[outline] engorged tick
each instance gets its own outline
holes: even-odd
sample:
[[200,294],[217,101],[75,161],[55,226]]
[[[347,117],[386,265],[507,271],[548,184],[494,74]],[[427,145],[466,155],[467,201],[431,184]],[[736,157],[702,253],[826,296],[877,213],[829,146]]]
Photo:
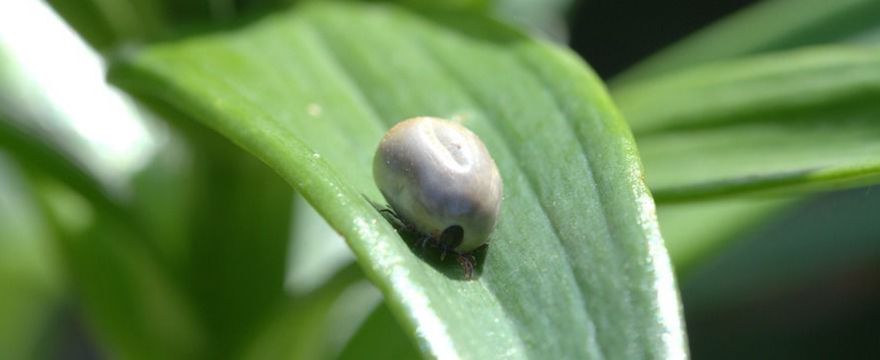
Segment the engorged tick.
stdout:
[[500,212],[503,185],[497,166],[483,143],[475,134],[460,124],[443,119],[428,117],[416,117],[398,123],[387,132],[380,143],[374,159],[373,173],[376,184],[391,208],[388,212],[400,221],[399,225],[420,234],[420,245],[437,247],[441,252],[441,259],[449,252],[454,252],[467,280],[473,276],[475,265],[474,251],[487,244],[490,235],[494,229]]

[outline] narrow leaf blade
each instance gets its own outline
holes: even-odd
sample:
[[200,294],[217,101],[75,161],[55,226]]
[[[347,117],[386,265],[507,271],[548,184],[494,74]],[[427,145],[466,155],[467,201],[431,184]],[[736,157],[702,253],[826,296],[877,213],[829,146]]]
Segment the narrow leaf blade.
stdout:
[[636,133],[647,170],[649,184],[660,201],[676,201],[750,191],[798,188],[833,188],[871,183],[880,178],[880,129],[876,120],[880,110],[876,105],[880,93],[880,52],[876,48],[835,46],[799,50],[697,67],[647,81],[637,86],[624,87],[615,92],[616,98]]
[[[425,354],[442,358],[527,357],[684,357],[686,350],[675,286],[656,223],[652,201],[644,187],[632,138],[598,80],[575,58],[487,20],[465,14],[406,9],[384,4],[320,3],[294,9],[233,31],[186,39],[149,48],[116,67],[112,78],[125,88],[172,105],[220,132],[271,165],[345,237],[368,276],[383,292],[393,312],[417,341]],[[506,191],[501,220],[476,281],[463,281],[456,265],[425,261],[414,253],[364,198],[381,199],[370,174],[372,154],[385,130],[399,120],[420,114],[459,119],[483,138],[501,169]]]
[[614,79],[614,86],[631,85],[664,73],[684,69],[690,66],[754,54],[790,49],[798,47],[847,41],[866,42],[880,25],[880,3],[872,0],[848,0],[834,1],[812,0],[773,0],[761,2],[723,19],[656,54]]

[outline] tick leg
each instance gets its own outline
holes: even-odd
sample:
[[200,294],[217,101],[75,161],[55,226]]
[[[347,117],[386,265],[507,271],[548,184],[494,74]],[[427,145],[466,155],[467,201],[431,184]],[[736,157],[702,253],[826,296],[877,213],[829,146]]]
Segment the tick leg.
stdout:
[[431,237],[428,235],[422,235],[418,242],[421,249],[421,253],[424,254],[426,250],[425,250],[429,244]]
[[459,264],[462,268],[464,275],[465,280],[472,280],[475,267],[475,258],[470,254],[458,254],[457,261],[458,259]]
[[398,216],[392,209],[388,208],[380,208],[378,210],[383,217],[398,231],[409,231],[409,225]]
[[388,208],[382,208],[378,210],[378,211],[384,215],[388,214],[387,215],[399,220],[399,218],[396,213],[392,210]]

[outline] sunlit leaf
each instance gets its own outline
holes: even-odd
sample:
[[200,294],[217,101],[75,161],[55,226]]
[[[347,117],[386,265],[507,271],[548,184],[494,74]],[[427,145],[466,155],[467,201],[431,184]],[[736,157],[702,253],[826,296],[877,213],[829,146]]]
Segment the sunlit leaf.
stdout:
[[[220,132],[270,165],[314,206],[347,241],[367,275],[381,290],[394,314],[427,355],[442,357],[627,357],[683,357],[686,351],[672,276],[654,218],[652,201],[642,185],[638,161],[629,132],[598,81],[575,57],[481,18],[459,13],[441,13],[378,4],[318,3],[262,19],[238,29],[148,47],[116,66],[110,77],[129,91],[174,107]],[[371,155],[384,131],[398,120],[415,115],[432,115],[459,119],[483,138],[499,165],[505,182],[505,198],[499,225],[475,281],[464,281],[453,259],[443,263],[415,254],[363,197],[381,200],[370,173]]]

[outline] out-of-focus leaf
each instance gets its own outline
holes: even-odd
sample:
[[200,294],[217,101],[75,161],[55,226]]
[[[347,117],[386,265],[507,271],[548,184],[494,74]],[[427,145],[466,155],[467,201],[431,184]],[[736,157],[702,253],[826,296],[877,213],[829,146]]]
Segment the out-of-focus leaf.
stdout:
[[641,80],[698,64],[733,58],[745,55],[793,48],[801,46],[823,44],[844,41],[868,42],[871,34],[880,29],[880,2],[873,0],[844,0],[836,1],[814,0],[774,0],[761,2],[734,15],[730,16],[647,59],[613,80],[615,86],[632,85]]
[[264,329],[260,331],[245,352],[245,357],[249,359],[327,359],[336,358],[342,347],[356,330],[359,324],[382,299],[377,290],[368,283],[356,264],[352,263],[343,268],[323,283],[321,287],[304,296],[293,297],[278,307]]
[[69,155],[56,147],[44,138],[36,134],[27,132],[20,128],[0,113],[0,148],[8,152],[22,164],[24,168],[39,169],[64,180],[69,184],[87,197],[108,207],[117,207],[118,203],[114,193],[104,186],[92,174]]
[[[643,186],[637,158],[629,132],[596,78],[575,57],[477,16],[409,9],[384,4],[316,3],[266,18],[239,29],[185,39],[144,49],[114,68],[111,79],[132,91],[168,104],[207,124],[268,163],[308,200],[349,243],[368,277],[381,289],[389,306],[426,355],[441,357],[684,357],[686,352],[673,278],[653,214],[653,204]],[[371,156],[383,132],[397,121],[417,114],[458,118],[482,137],[497,161],[505,181],[505,198],[500,223],[475,281],[461,281],[461,272],[453,262],[426,261],[415,254],[362,196],[380,200],[370,173]]]
[[794,201],[788,198],[732,198],[664,204],[658,207],[658,215],[661,229],[677,274],[686,275],[690,269],[701,261],[710,257],[728,242],[757,225],[767,221],[768,217],[789,205]]
[[[25,167],[36,167],[66,182],[94,202],[107,203],[117,206],[126,194],[125,181],[128,175],[148,157],[151,151],[151,141],[142,123],[136,120],[134,111],[115,89],[110,88],[104,80],[104,70],[99,58],[41,2],[18,1],[0,3],[0,146],[5,148]],[[21,34],[39,34],[39,38],[35,39]],[[64,59],[64,67],[58,66],[57,59]]]
[[132,176],[131,183],[132,193],[127,209],[138,222],[140,232],[144,239],[151,242],[156,250],[156,256],[167,269],[182,283],[188,282],[185,272],[191,257],[193,257],[190,241],[192,231],[191,214],[194,210],[195,193],[197,186],[193,154],[189,145],[182,136],[173,131],[167,131],[161,144],[161,148],[145,167]]
[[[813,0],[773,0],[761,2],[692,35],[641,63],[613,80],[614,89],[638,88],[667,73],[671,73],[707,62],[715,62],[757,53],[778,51],[800,46],[844,41],[871,44],[877,44],[877,28],[880,23],[880,4],[871,0],[819,1]],[[768,216],[785,208],[793,199],[760,199],[717,199],[671,204],[661,204],[659,211],[663,233],[678,272],[685,274],[696,264],[706,259],[724,244],[736,238],[752,226],[767,222],[760,216]],[[677,159],[670,152],[670,156],[660,155],[662,164],[652,164],[651,155],[644,155],[650,182],[652,170],[662,176],[676,172],[692,156],[682,156]],[[707,150],[706,146],[713,143],[720,148],[722,142],[739,140],[734,133],[723,135],[705,130],[710,139],[694,146],[692,154]],[[716,161],[733,160],[729,158],[709,158],[724,151],[720,149],[703,159],[706,172],[713,171]],[[765,156],[784,150],[787,146],[772,146],[755,155],[763,161]],[[689,101],[696,108],[708,98],[702,94],[690,95]],[[682,132],[676,141],[685,142],[705,134],[695,131],[689,137]],[[783,103],[790,105],[800,95],[796,93]],[[717,117],[730,109],[710,110]],[[770,130],[784,137],[785,127]],[[725,69],[718,68],[712,76],[724,76]],[[780,59],[779,66],[795,68],[785,60]],[[744,142],[735,150],[746,149],[753,144]],[[650,145],[643,145],[640,140],[640,149],[644,152],[650,151]],[[818,187],[827,188],[829,184],[826,180]],[[669,108],[662,106],[656,110],[665,111]],[[851,186],[857,183],[845,180]],[[747,96],[750,90],[741,92]],[[756,114],[740,114],[744,117]],[[758,122],[768,119],[762,116]],[[768,100],[767,105],[776,100]]]
[[618,88],[614,94],[630,120],[633,131],[639,134],[679,128],[706,127],[724,122],[749,121],[762,115],[778,113],[806,108],[814,111],[824,106],[835,105],[842,107],[855,100],[870,100],[880,92],[880,71],[875,70],[880,62],[880,49],[869,47],[833,46],[802,49],[716,64],[702,65],[644,82],[637,86]]
[[[271,9],[276,9],[297,2],[297,0],[124,0],[111,1],[91,0],[47,0],[53,8],[96,49],[104,50],[129,42],[142,42],[170,36],[175,29],[232,22]],[[383,0],[387,2],[410,4],[426,4],[482,13],[489,12],[503,19],[564,43],[567,36],[564,14],[573,0]],[[32,0],[15,0],[20,1],[36,1]]]
[[856,358],[871,357],[877,353],[875,327],[880,315],[876,305],[880,297],[880,265],[880,244],[877,240],[880,224],[876,221],[880,208],[880,188],[873,186],[818,196],[784,212],[761,225],[745,232],[737,242],[682,277],[683,291],[695,352],[710,358],[743,358],[770,355],[784,357],[834,356],[839,353]]
[[339,356],[340,359],[363,359],[367,358],[376,359],[414,359],[419,357],[418,349],[394,318],[389,308],[383,304],[375,308]]
[[[54,226],[55,248],[90,328],[98,334],[103,351],[126,358],[155,358],[177,353],[193,355],[201,352],[201,335],[180,283],[171,278],[159,255],[143,235],[135,216],[128,211],[126,179],[133,167],[117,161],[133,154],[128,152],[145,140],[128,131],[141,125],[131,119],[132,113],[103,81],[103,71],[97,58],[53,17],[50,10],[40,3],[14,2],[0,5],[0,137],[0,143],[31,175],[29,182],[39,183],[38,194]],[[132,140],[121,148],[100,148],[108,143],[92,142],[102,133],[83,133],[96,123],[117,140]],[[40,32],[41,42],[19,35],[33,30]],[[64,58],[68,70],[57,71],[57,58]],[[111,119],[112,123],[100,123],[102,119]],[[48,64],[45,54],[52,54]]]
[[[199,354],[203,340],[180,283],[171,278],[157,251],[143,235],[138,222],[127,208],[127,175],[137,166],[135,157],[146,156],[145,148],[136,149],[147,137],[123,100],[106,85],[99,59],[55,18],[49,9],[39,2],[3,2],[0,9],[0,146],[7,150],[29,174],[28,182],[34,184],[46,221],[46,230],[53,230],[54,248],[63,263],[63,269],[91,330],[96,332],[104,350],[113,355],[129,358],[156,358],[170,353]],[[19,34],[40,32],[41,42]],[[107,135],[112,131],[110,142],[100,142],[100,135]],[[62,57],[68,69],[58,69],[57,62]]]
[[265,321],[272,306],[283,299],[285,266],[293,192],[289,185],[264,164],[217,136],[195,143],[193,164],[196,177],[194,209],[190,213],[189,221],[192,226],[189,243],[190,261],[186,270],[194,295],[194,300],[211,335],[213,351],[217,354],[225,354],[238,349],[259,324]]
[[182,292],[150,255],[145,242],[141,241],[126,223],[117,221],[118,217],[101,213],[107,208],[92,206],[82,197],[57,181],[38,177],[39,194],[58,238],[57,246],[66,272],[86,311],[92,329],[96,332],[104,351],[113,356],[134,359],[148,359],[173,354],[192,356],[202,353],[205,339],[200,336],[202,332]]
[[274,307],[285,300],[284,281],[293,197],[293,190],[277,174],[253,157],[233,146],[228,141],[173,110],[157,106],[163,117],[173,125],[168,146],[135,180],[134,211],[145,226],[151,226],[145,232],[162,252],[190,300],[208,343],[206,356],[215,357],[225,354],[239,354],[257,329],[261,328]]
[[25,177],[6,155],[0,151],[0,295],[0,358],[9,359],[36,358],[39,354],[46,355],[53,344],[47,343],[51,325],[63,294],[62,283],[52,248],[52,238]]
[[245,350],[245,357],[252,359],[325,359],[336,358],[344,345],[360,324],[360,319],[365,318],[381,299],[379,292],[368,282],[354,263],[354,258],[342,237],[301,197],[295,196],[292,229],[285,286],[288,297],[278,308],[271,311],[270,319]]
[[568,29],[564,15],[574,0],[492,0],[491,5],[491,10],[494,15],[511,23],[545,36],[561,43],[565,43],[568,38]]
[[751,230],[743,236],[743,240],[727,250],[723,254],[697,269],[688,279],[694,307],[716,306],[739,301],[749,301],[749,296],[757,289],[762,292],[773,292],[779,285],[792,286],[819,276],[825,271],[860,266],[880,258],[880,244],[876,240],[880,225],[875,220],[880,207],[880,195],[877,191],[880,187],[874,186],[821,195],[804,202],[802,206],[785,211],[778,220]]
[[106,50],[126,43],[150,41],[173,35],[175,29],[203,26],[233,21],[240,16],[294,2],[295,0],[118,0],[111,1],[98,0],[48,0],[48,2],[90,45],[99,50]]
[[[127,183],[129,174],[114,167],[102,167],[88,138],[109,130],[119,139],[133,136],[117,126],[131,120],[131,109],[120,111],[120,100],[108,91],[97,56],[58,27],[58,20],[42,12],[49,10],[28,4],[48,43],[31,46],[6,32],[0,35],[1,66],[0,71],[0,146],[9,149],[20,162],[50,183],[46,203],[51,205],[84,195],[86,200],[65,202],[83,210],[54,212],[62,239],[60,249],[92,329],[98,333],[108,353],[129,358],[171,358],[212,357],[240,352],[249,335],[265,321],[265,317],[283,297],[283,282],[292,195],[292,189],[266,166],[214,134],[185,121],[189,128],[169,133],[164,153],[135,177],[134,187]],[[76,71],[57,72],[37,55],[54,45]],[[30,24],[21,22],[4,22],[0,29],[29,29]],[[76,124],[83,121],[101,125],[84,133]],[[0,18],[12,19],[15,14],[3,13]],[[76,191],[52,191],[70,186]],[[0,9],[21,11],[5,4]],[[135,137],[134,144],[144,139]]]
[[[127,40],[144,40],[166,31],[165,15],[160,7],[161,3],[155,0],[121,0],[117,1],[83,0],[74,1],[62,0],[46,0],[92,47],[99,49],[105,49]],[[28,0],[16,0],[22,2]]]
[[880,51],[875,48],[851,47],[827,47],[790,52],[698,67],[643,82],[637,86],[617,88],[616,99],[635,132],[646,168],[648,183],[658,201],[673,201],[747,191],[804,186],[813,189],[855,185],[876,181],[880,176],[880,124],[875,121],[880,114]]
[[296,196],[294,202],[293,220],[291,238],[285,282],[288,292],[297,295],[308,293],[322,284],[343,268],[354,262],[354,257],[342,237],[300,196]]

